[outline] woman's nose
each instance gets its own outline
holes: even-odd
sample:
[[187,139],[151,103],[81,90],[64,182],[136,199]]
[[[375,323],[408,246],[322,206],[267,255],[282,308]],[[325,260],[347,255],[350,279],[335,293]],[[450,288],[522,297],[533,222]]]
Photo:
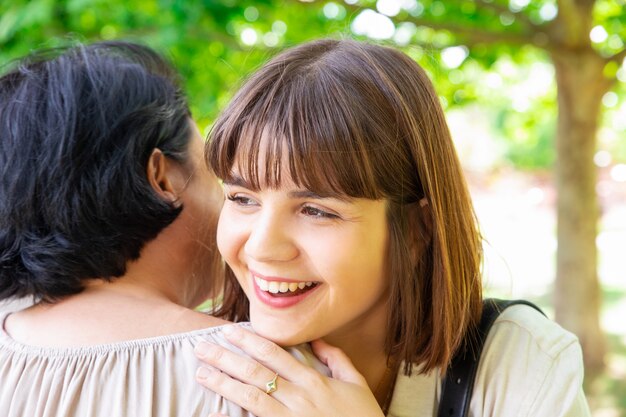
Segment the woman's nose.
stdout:
[[299,252],[293,238],[292,234],[294,230],[289,224],[274,213],[266,212],[260,214],[256,221],[252,222],[249,235],[244,247],[245,254],[255,260],[261,262],[283,262],[292,260],[297,257]]

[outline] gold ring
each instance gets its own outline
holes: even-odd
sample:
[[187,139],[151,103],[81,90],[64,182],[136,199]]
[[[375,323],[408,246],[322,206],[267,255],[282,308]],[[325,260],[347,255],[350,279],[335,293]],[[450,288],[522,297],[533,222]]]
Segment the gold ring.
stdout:
[[273,379],[267,382],[266,385],[266,389],[265,393],[269,395],[276,391],[277,389],[277,383],[278,373],[276,373],[273,378]]

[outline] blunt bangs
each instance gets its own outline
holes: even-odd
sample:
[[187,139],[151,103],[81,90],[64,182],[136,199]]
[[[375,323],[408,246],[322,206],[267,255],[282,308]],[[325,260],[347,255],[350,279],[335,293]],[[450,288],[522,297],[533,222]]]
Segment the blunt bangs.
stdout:
[[[338,64],[332,55],[328,53],[306,67],[290,74],[288,68],[269,65],[249,80],[215,124],[208,146],[207,157],[217,176],[228,182],[235,174],[255,189],[280,187],[285,175],[299,187],[305,188],[321,196],[376,199],[389,198],[393,200],[399,187],[409,190],[422,188],[413,184],[398,184],[391,167],[397,166],[399,158],[406,167],[408,151],[403,151],[399,140],[390,140],[383,114],[371,114],[369,103],[380,102],[382,97],[367,97],[375,88],[364,91],[352,88],[355,82],[344,78],[363,78],[362,74],[355,74],[331,68]],[[420,196],[414,194],[411,198],[415,202]],[[407,181],[415,181],[414,176]],[[396,181],[389,183],[394,176]]]

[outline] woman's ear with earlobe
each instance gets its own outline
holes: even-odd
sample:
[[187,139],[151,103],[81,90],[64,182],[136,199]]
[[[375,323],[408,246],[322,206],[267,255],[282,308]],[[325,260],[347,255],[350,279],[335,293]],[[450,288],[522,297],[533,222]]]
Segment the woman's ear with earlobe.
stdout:
[[148,160],[146,171],[147,180],[157,195],[167,202],[172,203],[176,202],[178,198],[173,182],[170,177],[169,168],[169,162],[167,158],[160,149],[155,148],[152,152]]

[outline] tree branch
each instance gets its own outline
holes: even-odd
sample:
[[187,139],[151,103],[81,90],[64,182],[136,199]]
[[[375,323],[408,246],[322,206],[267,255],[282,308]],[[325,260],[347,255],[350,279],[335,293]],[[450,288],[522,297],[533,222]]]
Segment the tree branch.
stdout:
[[475,3],[478,8],[490,9],[494,11],[499,14],[507,13],[513,15],[517,21],[518,20],[524,24],[527,28],[532,29],[538,28],[539,26],[532,22],[528,16],[520,11],[511,11],[508,7],[485,0],[479,0]]
[[[471,27],[446,21],[438,22],[423,18],[409,16],[403,19],[398,18],[394,19],[397,22],[409,22],[419,26],[427,27],[436,30],[446,30],[453,33],[466,41],[467,46],[488,43],[507,43],[519,45],[532,44],[537,44],[536,40],[534,35],[527,33],[503,32],[495,32],[482,29],[475,27]],[[353,14],[360,12],[367,9],[366,7],[344,3],[344,7]]]
[[520,45],[529,44],[535,44],[534,40],[532,36],[528,34],[507,32],[494,32],[473,27],[469,27],[447,22],[434,22],[430,20],[411,17],[402,21],[413,23],[418,26],[428,27],[437,30],[447,30],[467,40],[469,44],[486,43],[508,43]]

